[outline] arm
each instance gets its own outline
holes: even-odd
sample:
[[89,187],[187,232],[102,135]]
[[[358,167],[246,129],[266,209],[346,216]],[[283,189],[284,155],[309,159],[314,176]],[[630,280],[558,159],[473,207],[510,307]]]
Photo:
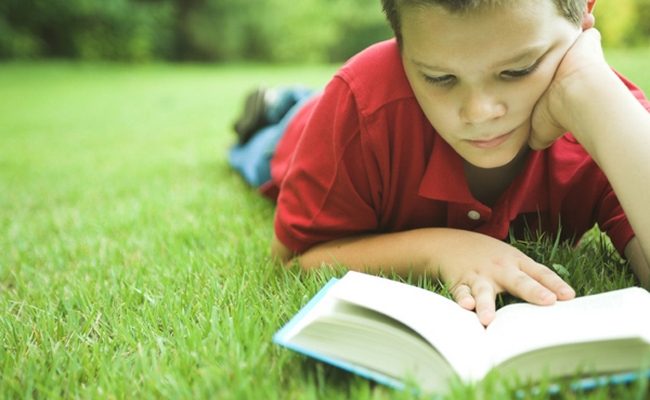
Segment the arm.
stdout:
[[598,32],[594,29],[588,29],[580,36],[559,67],[554,81],[538,104],[533,120],[533,133],[530,145],[536,148],[546,147],[563,131],[571,131],[607,176],[622,206],[636,236],[625,252],[642,283],[648,286],[648,261],[650,257],[650,213],[647,206],[650,202],[650,164],[646,161],[650,150],[650,115],[624,85],[607,64],[602,53]]
[[[496,294],[505,291],[535,304],[551,304],[557,299],[569,299],[575,295],[574,291],[551,270],[537,263],[509,244],[479,233],[445,228],[425,228],[400,232],[355,237],[336,240],[320,244],[297,256],[298,262],[303,269],[317,268],[324,264],[343,264],[349,268],[375,274],[384,271],[393,271],[401,275],[415,274],[420,275],[424,274],[444,280],[450,287],[455,300],[464,308],[475,309],[481,322],[486,325],[494,319]],[[272,248],[273,254],[285,261],[291,260],[292,253],[274,236]]]

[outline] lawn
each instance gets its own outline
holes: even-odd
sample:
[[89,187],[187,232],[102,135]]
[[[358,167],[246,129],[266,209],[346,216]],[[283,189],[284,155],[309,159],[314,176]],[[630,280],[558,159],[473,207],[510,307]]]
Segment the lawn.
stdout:
[[[221,398],[265,399],[344,398],[376,399],[412,397],[329,368],[272,345],[270,336],[331,277],[341,272],[329,270],[308,274],[285,270],[269,260],[267,248],[272,231],[273,205],[249,190],[227,166],[225,153],[234,138],[229,128],[246,90],[260,84],[301,83],[320,88],[334,71],[335,66],[183,65],[92,65],[55,62],[0,64],[0,394],[0,398]],[[596,231],[577,251],[548,239],[516,244],[543,262],[565,266],[568,279],[582,294],[635,284],[632,277]],[[613,63],[650,92],[650,52],[611,52]],[[504,388],[458,387],[457,398],[504,394]],[[587,397],[640,396],[646,388],[633,386],[621,395],[620,388],[589,393]]]

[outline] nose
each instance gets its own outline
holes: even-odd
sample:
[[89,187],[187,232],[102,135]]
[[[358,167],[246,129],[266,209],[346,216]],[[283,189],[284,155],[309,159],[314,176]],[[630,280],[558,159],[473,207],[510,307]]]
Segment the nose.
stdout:
[[506,107],[504,103],[499,100],[492,94],[480,89],[474,89],[469,92],[462,103],[460,111],[460,116],[463,121],[468,124],[478,124],[490,121],[502,117],[506,112]]

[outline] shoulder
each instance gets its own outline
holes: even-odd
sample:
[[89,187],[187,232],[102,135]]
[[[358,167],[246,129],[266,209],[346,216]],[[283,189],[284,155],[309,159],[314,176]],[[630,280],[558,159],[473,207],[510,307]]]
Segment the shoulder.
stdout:
[[549,148],[545,150],[550,160],[554,161],[561,166],[571,169],[577,164],[581,164],[585,162],[593,162],[590,155],[571,133],[567,132],[552,144]]
[[353,95],[362,114],[371,114],[381,108],[396,101],[415,99],[405,74],[398,45],[395,40],[391,39],[370,46],[353,57],[337,72],[336,77],[345,82]]
[[620,79],[628,89],[642,105],[644,108],[650,112],[650,102],[642,90],[636,85],[620,73],[614,70],[614,71]]
[[587,151],[569,131],[557,140],[548,148],[544,150],[548,177],[552,181],[570,185],[574,184],[585,179],[593,184],[597,186],[606,182],[605,175]]

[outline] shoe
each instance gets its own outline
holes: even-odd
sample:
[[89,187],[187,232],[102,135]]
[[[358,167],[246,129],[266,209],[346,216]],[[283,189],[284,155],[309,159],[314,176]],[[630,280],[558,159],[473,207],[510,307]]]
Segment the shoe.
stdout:
[[257,88],[247,95],[242,113],[237,119],[234,124],[234,129],[238,137],[239,144],[242,145],[246,143],[257,131],[269,123],[267,120],[266,113],[267,104],[265,98],[267,90],[264,88]]

